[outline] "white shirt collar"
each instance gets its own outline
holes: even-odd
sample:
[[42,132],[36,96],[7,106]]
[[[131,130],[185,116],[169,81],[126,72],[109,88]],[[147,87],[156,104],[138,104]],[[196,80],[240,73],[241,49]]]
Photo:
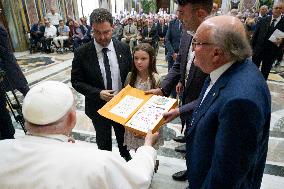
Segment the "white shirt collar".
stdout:
[[113,43],[112,38],[109,44],[105,47],[104,47],[97,43],[95,39],[94,40],[94,44],[96,48],[96,52],[99,53],[101,53],[103,48],[108,48],[109,51],[111,51],[115,52],[114,44]]
[[193,37],[195,36],[195,32],[193,31],[191,31],[187,30],[187,33]]
[[271,23],[273,19],[276,19],[276,23],[278,23],[280,21],[281,17],[281,14],[279,17],[275,18],[272,16]]
[[25,136],[28,137],[38,137],[47,139],[52,140],[64,142],[68,142],[70,141],[70,137],[65,136],[67,135],[59,134],[31,134],[29,133]]
[[223,73],[235,62],[232,61],[230,62],[229,62],[223,65],[210,73],[210,75],[211,83],[214,84]]

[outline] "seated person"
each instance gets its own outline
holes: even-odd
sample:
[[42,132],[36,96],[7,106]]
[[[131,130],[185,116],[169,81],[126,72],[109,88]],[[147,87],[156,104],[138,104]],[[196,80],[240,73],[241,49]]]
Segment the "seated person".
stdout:
[[31,46],[36,48],[39,49],[41,40],[44,36],[45,30],[45,26],[43,22],[39,20],[38,23],[33,24],[30,31],[31,42]]
[[158,43],[159,38],[158,35],[158,31],[154,24],[153,25],[153,21],[152,19],[148,19],[147,22],[147,24],[143,29],[141,33],[141,35],[140,40],[144,43],[148,43],[154,48],[156,48]]
[[115,24],[114,25],[114,30],[112,36],[114,38],[117,40],[121,41],[123,33],[123,28],[122,23],[121,25],[119,20],[116,20]]
[[91,31],[92,30],[91,26],[87,24],[87,20],[86,17],[81,17],[83,18],[80,18],[81,23],[80,27],[83,32],[84,36],[82,40],[83,43],[86,43],[92,40]]
[[153,174],[156,155],[156,150],[152,147],[157,141],[158,133],[153,134],[149,132],[146,137],[144,146],[139,147],[132,160],[126,162],[119,154],[114,152],[96,149],[96,145],[91,143],[76,141],[70,137],[72,130],[75,126],[76,120],[76,114],[74,96],[70,88],[66,84],[55,81],[45,81],[35,86],[29,91],[24,99],[23,106],[23,113],[28,134],[20,138],[0,141],[1,154],[0,163],[0,188],[26,189],[37,188],[63,188],[108,189],[118,188],[129,189],[145,189],[149,188]]
[[44,37],[42,39],[43,51],[47,53],[50,53],[51,51],[51,43],[53,40],[57,35],[57,30],[55,26],[51,25],[49,21],[46,20],[45,23],[45,30]]
[[78,48],[81,44],[84,37],[84,35],[83,31],[80,26],[78,22],[74,21],[73,24],[74,22],[74,28],[73,32],[74,32],[72,37],[73,41],[73,47],[74,49]]
[[[62,20],[59,21],[59,26],[57,30],[58,30],[59,35],[53,39],[54,42],[56,47],[61,49],[58,50],[63,52],[64,42],[65,40],[66,42],[69,38],[69,31],[70,31],[68,26],[64,25],[64,21]],[[59,43],[60,41],[60,45]]]
[[127,23],[128,24],[124,26],[123,31],[123,37],[121,41],[124,42],[129,43],[130,49],[133,49],[134,48],[134,44],[136,41],[137,36],[138,32],[137,27],[134,25],[133,20],[132,18],[128,18]]

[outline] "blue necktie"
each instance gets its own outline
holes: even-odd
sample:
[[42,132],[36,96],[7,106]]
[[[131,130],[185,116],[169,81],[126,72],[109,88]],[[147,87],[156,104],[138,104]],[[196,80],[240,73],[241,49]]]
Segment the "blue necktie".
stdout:
[[106,88],[107,90],[111,90],[112,88],[112,82],[111,73],[109,61],[107,54],[108,48],[103,48],[102,50],[104,57],[103,61],[105,69],[106,75],[107,84]]
[[200,97],[199,100],[199,104],[197,108],[194,110],[197,111],[205,99],[203,99],[206,91],[209,86],[211,81],[210,76],[208,76],[205,81],[203,87],[199,96]]

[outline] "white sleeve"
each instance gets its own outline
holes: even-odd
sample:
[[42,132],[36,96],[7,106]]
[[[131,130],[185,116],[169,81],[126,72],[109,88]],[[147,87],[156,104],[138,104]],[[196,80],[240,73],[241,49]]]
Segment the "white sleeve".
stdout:
[[107,168],[106,175],[108,175],[108,182],[109,188],[124,189],[148,189],[151,183],[154,171],[155,162],[157,154],[155,149],[150,146],[141,146],[137,151],[133,159],[127,162],[122,158],[118,158],[115,156],[110,157],[111,160],[108,160],[108,164]]

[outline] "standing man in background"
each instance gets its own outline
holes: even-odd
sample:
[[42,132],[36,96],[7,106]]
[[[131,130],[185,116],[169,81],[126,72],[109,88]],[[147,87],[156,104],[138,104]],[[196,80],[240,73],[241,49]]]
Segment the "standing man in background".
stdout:
[[284,18],[281,17],[282,3],[276,3],[273,7],[272,12],[272,16],[267,16],[262,19],[258,22],[257,27],[252,38],[252,42],[253,54],[252,59],[255,64],[259,68],[261,63],[261,71],[265,79],[266,80],[267,80],[271,69],[274,62],[282,51],[283,44],[283,40],[282,38],[278,38],[273,42],[269,40],[270,37],[276,29],[280,30],[280,31],[284,32]]
[[62,18],[59,13],[56,12],[56,8],[55,7],[51,7],[50,11],[51,12],[47,13],[46,18],[51,24],[52,25],[54,25],[57,29],[59,25],[59,21],[63,19]]
[[[176,13],[176,18],[175,18],[169,22],[168,29],[165,38],[165,43],[166,59],[168,63],[168,72],[171,69],[177,58],[179,50],[180,41],[182,33],[182,27],[181,23],[179,19],[179,10],[177,10]],[[174,88],[171,92],[172,97],[174,98],[176,97],[176,93]]]
[[103,117],[97,113],[97,110],[101,108],[119,92],[124,84],[127,75],[131,68],[132,63],[131,53],[128,45],[119,41],[112,39],[113,27],[113,18],[110,12],[102,8],[100,8],[93,11],[90,17],[90,21],[93,31],[94,40],[91,41],[80,47],[75,51],[72,66],[71,77],[72,87],[85,96],[85,113],[92,119],[96,132],[96,141],[99,149],[112,151],[112,126],[113,126],[121,156],[125,158],[128,162],[131,158],[130,154],[126,146],[123,145],[124,139],[124,134],[125,130],[123,126]]

